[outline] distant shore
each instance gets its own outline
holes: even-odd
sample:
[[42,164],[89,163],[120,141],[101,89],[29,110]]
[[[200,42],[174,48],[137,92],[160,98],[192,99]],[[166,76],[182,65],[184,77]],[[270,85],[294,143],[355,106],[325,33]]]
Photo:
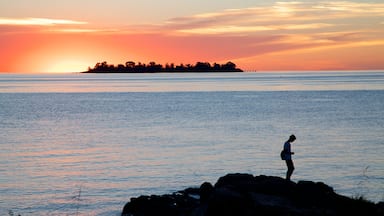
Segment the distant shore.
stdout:
[[224,64],[211,63],[207,62],[198,62],[194,65],[190,64],[184,64],[176,65],[172,63],[168,64],[164,66],[160,64],[153,62],[149,62],[148,64],[144,64],[140,62],[137,63],[132,61],[128,61],[124,64],[112,65],[114,64],[108,64],[106,61],[96,64],[93,68],[89,67],[87,71],[81,73],[197,73],[212,73],[243,72],[243,70],[239,68],[232,62],[228,62]]

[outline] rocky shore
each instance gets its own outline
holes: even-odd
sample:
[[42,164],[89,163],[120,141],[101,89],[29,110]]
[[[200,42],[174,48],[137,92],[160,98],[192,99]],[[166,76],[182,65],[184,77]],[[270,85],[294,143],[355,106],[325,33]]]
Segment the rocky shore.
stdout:
[[307,216],[330,215],[384,215],[384,202],[376,203],[370,202],[363,199],[354,199],[340,195],[334,192],[333,188],[321,182],[303,181],[296,182],[287,181],[283,178],[271,176],[255,176],[248,174],[228,174],[219,179],[215,185],[207,182],[203,183],[199,188],[190,188],[170,194],[164,195],[141,196],[136,198],[132,198],[124,207],[122,212],[122,216],[151,216],[156,215],[179,216],[214,216],[218,215],[223,216],[242,216],[265,215],[278,216],[282,215],[286,216],[290,215]]

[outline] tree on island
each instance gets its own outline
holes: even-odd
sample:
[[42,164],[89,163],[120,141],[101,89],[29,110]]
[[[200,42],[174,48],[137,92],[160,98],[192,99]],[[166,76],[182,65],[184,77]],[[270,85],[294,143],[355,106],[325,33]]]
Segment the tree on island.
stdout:
[[172,72],[244,72],[235,66],[237,65],[230,61],[225,64],[219,64],[215,63],[211,65],[210,63],[206,62],[198,62],[194,65],[189,64],[183,65],[185,64],[176,65],[173,63],[170,64],[168,63],[164,66],[153,61],[146,64],[139,62],[137,63],[133,61],[128,61],[124,64],[119,64],[116,66],[112,64],[109,64],[105,61],[101,62],[98,62],[93,68],[89,67],[85,73],[149,73]]

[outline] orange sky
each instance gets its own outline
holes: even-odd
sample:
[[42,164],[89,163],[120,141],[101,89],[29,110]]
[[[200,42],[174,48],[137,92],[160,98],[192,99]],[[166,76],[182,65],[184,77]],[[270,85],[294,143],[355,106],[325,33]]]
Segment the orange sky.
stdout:
[[[153,15],[143,12],[131,13],[132,17],[115,16],[119,7],[110,8],[98,17],[94,16],[81,17],[80,11],[61,13],[50,4],[46,5],[48,12],[41,11],[34,13],[23,10],[18,4],[27,3],[21,0],[9,1],[1,0],[0,19],[0,72],[74,72],[86,70],[88,66],[93,67],[96,62],[105,61],[112,64],[124,63],[129,60],[144,62],[155,61],[162,64],[169,63],[193,63],[200,61],[224,63],[231,60],[244,70],[367,70],[384,69],[384,3],[363,3],[358,1],[326,2],[309,1],[295,2],[250,3],[237,6],[229,1],[224,1],[226,8],[216,7],[213,4],[203,10],[194,5],[183,4],[192,9],[188,12],[172,9]],[[66,4],[76,4],[74,0]],[[86,12],[94,10],[87,7]],[[12,9],[13,13],[5,13]],[[44,7],[38,4],[34,7]],[[109,1],[117,3],[121,1]]]

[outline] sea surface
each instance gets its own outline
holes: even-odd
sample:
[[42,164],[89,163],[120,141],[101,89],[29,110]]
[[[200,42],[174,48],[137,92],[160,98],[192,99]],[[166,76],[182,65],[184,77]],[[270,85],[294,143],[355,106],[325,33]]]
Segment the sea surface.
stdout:
[[334,188],[337,193],[352,197],[363,197],[375,202],[384,201],[384,71],[366,72],[239,73],[135,74],[0,74],[0,215],[120,215],[122,208],[132,196],[169,193],[189,187],[197,187],[205,181],[215,183],[219,177],[229,173],[248,173],[259,175],[285,176],[285,163],[278,157],[283,144],[292,133],[298,138],[292,147],[296,169],[292,177],[292,181],[307,180],[324,182]]

